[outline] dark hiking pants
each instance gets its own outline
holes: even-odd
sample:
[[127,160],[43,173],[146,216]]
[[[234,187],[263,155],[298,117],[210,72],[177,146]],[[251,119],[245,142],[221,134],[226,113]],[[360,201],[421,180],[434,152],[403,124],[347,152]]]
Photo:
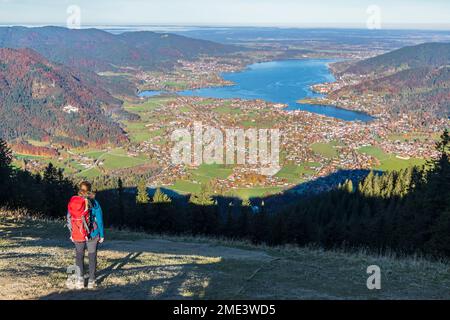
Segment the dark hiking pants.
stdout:
[[97,249],[99,238],[97,237],[86,242],[75,242],[76,260],[76,265],[80,271],[80,276],[83,277],[84,275],[84,259],[86,247],[88,251],[89,269],[89,280],[94,281],[95,279],[96,268],[97,260]]

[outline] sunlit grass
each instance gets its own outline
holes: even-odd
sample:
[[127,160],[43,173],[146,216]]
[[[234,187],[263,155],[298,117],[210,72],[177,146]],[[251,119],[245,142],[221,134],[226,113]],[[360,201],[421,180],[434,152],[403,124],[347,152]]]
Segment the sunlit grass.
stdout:
[[367,146],[359,149],[358,151],[374,157],[381,163],[373,168],[373,169],[385,171],[399,170],[414,166],[422,166],[427,161],[419,158],[403,159],[398,158],[396,155],[389,154],[385,152],[381,149],[377,147],[371,146]]
[[[106,229],[107,241],[100,248],[98,262],[99,278],[103,279],[98,290],[69,291],[65,287],[67,266],[73,264],[73,249],[63,222],[27,217],[25,212],[12,213],[0,208],[0,290],[2,296],[11,299],[35,299],[39,298],[64,299],[271,299],[450,299],[450,283],[449,264],[445,261],[432,261],[416,256],[399,257],[393,254],[376,255],[362,249],[326,250],[321,248],[288,246],[280,247],[257,246],[246,242],[202,237],[153,235]],[[367,275],[366,270],[369,265],[379,265],[382,273],[382,289],[369,291],[366,286]]]

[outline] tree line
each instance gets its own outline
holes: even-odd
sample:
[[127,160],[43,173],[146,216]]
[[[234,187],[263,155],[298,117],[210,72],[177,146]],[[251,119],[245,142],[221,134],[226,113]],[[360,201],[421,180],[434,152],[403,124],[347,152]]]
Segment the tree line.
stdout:
[[[147,176],[142,176],[134,187],[125,186],[121,178],[108,177],[102,189],[97,180],[97,198],[103,207],[105,225],[155,233],[186,234],[227,237],[272,245],[292,244],[301,246],[313,244],[326,248],[351,247],[365,247],[378,252],[392,251],[405,254],[416,253],[437,256],[450,256],[450,165],[449,156],[450,142],[449,133],[445,130],[436,146],[440,154],[439,158],[429,160],[426,166],[382,173],[372,172],[357,184],[349,180],[334,190],[316,195],[306,195],[295,197],[289,204],[276,208],[264,206],[264,199],[258,202],[228,197],[217,196],[208,185],[204,185],[199,193],[188,196],[171,197],[159,188],[151,194],[146,187]],[[12,154],[3,140],[0,144],[0,204],[12,207],[24,207],[50,217],[64,217],[68,200],[76,191],[74,182],[65,177],[62,171],[50,164],[42,174],[33,175],[28,172],[11,167]]]

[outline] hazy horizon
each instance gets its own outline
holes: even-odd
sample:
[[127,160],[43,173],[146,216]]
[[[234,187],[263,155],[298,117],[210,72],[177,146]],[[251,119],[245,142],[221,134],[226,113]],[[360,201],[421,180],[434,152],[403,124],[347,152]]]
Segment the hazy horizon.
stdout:
[[179,0],[155,0],[151,1],[137,0],[127,1],[121,0],[113,1],[61,0],[57,1],[47,0],[0,0],[0,25],[66,25],[68,20],[76,16],[81,27],[96,26],[118,27],[123,26],[167,26],[190,27],[261,27],[302,28],[341,28],[364,29],[370,19],[376,19],[381,29],[450,30],[450,1],[434,0],[429,1],[417,0],[379,1],[365,0],[358,1],[352,0],[339,1],[324,0],[317,3],[301,0],[230,0],[226,1],[212,0],[193,0],[188,2]]
[[[85,24],[80,26],[80,29],[94,28],[99,29],[120,29],[135,28],[136,30],[161,31],[169,31],[172,29],[178,29],[178,31],[185,31],[197,29],[216,29],[251,28],[272,29],[284,29],[325,30],[356,30],[379,31],[387,31],[391,30],[396,31],[425,31],[448,32],[450,31],[450,25],[416,25],[412,26],[408,25],[388,25],[381,29],[377,30],[366,30],[368,29],[358,25],[271,25],[247,25],[243,24],[239,25],[232,24],[228,25],[200,24],[174,24],[170,23],[164,24],[135,24],[131,23],[123,24],[105,24]],[[50,26],[67,28],[67,24],[57,23],[0,23],[0,27],[52,27]]]

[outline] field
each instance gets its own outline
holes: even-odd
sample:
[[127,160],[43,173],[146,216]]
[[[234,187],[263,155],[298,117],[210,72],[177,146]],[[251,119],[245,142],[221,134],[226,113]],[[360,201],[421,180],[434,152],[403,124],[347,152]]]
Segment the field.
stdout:
[[[76,300],[113,299],[311,299],[450,299],[450,277],[448,264],[413,258],[400,259],[367,254],[362,251],[351,253],[304,248],[271,248],[251,245],[247,243],[203,238],[158,236],[106,229],[106,240],[99,250],[97,281],[99,285],[98,289],[75,291],[66,289],[67,269],[73,262],[73,246],[67,238],[67,231],[61,222],[9,218],[0,214],[0,299],[72,299]],[[381,267],[381,290],[368,290],[366,286],[367,276],[366,270],[371,264]]]
[[[244,199],[248,199],[256,197],[261,197],[274,194],[281,192],[284,189],[280,187],[255,187],[251,188],[240,188],[232,189],[225,193],[226,196],[237,197]],[[202,183],[193,182],[184,180],[177,180],[174,185],[166,187],[169,189],[176,192],[181,194],[185,194],[198,193],[201,189]]]
[[307,164],[299,165],[285,165],[276,175],[277,177],[285,179],[290,183],[299,183],[304,181],[304,178],[315,173],[314,168],[320,166],[320,164],[316,163],[305,163]]
[[100,157],[99,160],[100,160],[105,164],[102,166],[108,170],[112,170],[117,169],[134,167],[145,163],[146,161],[144,159],[135,157],[137,158],[121,155],[113,153],[107,153]]
[[206,184],[213,179],[226,179],[232,172],[232,167],[223,165],[213,164],[208,165],[204,164],[195,169],[188,170],[190,177],[189,181],[185,180],[180,180],[176,181],[174,185],[167,187],[172,190],[183,194],[198,193],[200,190],[202,185]]
[[394,141],[408,142],[409,141],[426,141],[430,139],[437,141],[439,140],[439,138],[440,134],[435,134],[432,136],[429,135],[431,134],[416,132],[412,133],[404,134],[390,134],[388,137],[389,140]]
[[274,120],[266,119],[253,119],[249,118],[249,119],[241,121],[241,123],[240,123],[245,129],[249,128],[264,129],[272,128],[274,127],[276,123]]
[[201,182],[207,182],[214,178],[221,179],[227,179],[231,175],[233,167],[231,166],[215,164],[201,164],[198,168],[194,170],[189,170],[194,180]]
[[339,155],[338,151],[335,147],[339,146],[339,143],[335,141],[332,141],[328,143],[315,143],[311,145],[311,149],[316,153],[323,156],[324,157],[329,159],[333,159]]
[[157,98],[151,98],[142,103],[137,103],[130,104],[132,103],[127,103],[124,105],[124,109],[130,112],[139,114],[144,113],[148,113],[156,109],[166,102],[169,101],[167,98],[155,97]]
[[61,160],[52,158],[51,157],[16,154],[13,163],[14,166],[20,168],[21,164],[20,163],[21,160],[35,160],[42,164],[47,165],[50,163],[59,168],[63,169],[66,174],[74,174],[84,169],[78,162],[72,159],[65,159]]
[[222,106],[217,107],[213,109],[214,111],[220,114],[241,114],[241,109],[235,107],[231,107],[229,102],[224,102]]
[[[197,169],[188,170],[190,174],[190,180],[177,180],[174,185],[167,187],[169,189],[182,194],[186,194],[197,193],[201,190],[201,186],[209,182],[213,179],[226,179],[232,174],[232,166],[221,165],[213,164],[209,165],[203,164]],[[255,197],[260,197],[281,192],[284,189],[280,187],[252,187],[250,188],[238,188],[229,190],[225,194],[229,196],[237,196],[243,199],[247,199]],[[299,167],[297,170],[299,174],[305,174],[312,172],[310,168],[304,167]],[[287,169],[282,175],[292,178],[293,173]],[[295,180],[299,182],[301,180]]]
[[150,161],[144,156],[146,155],[132,156],[128,155],[124,149],[120,148],[114,148],[116,149],[104,150],[95,150],[83,152],[80,154],[89,158],[95,160],[96,165],[88,169],[83,170],[76,175],[87,178],[93,178],[98,176],[102,174],[100,167],[108,172],[119,169],[130,168],[142,165]]
[[80,172],[80,173],[77,174],[78,177],[82,177],[88,179],[92,179],[102,175],[102,173],[98,168],[94,167],[89,169]]
[[247,199],[259,197],[262,197],[279,193],[284,189],[280,187],[254,187],[252,188],[238,188],[230,190],[230,191],[226,194],[230,196],[237,197],[236,196],[242,199]]
[[178,193],[184,194],[199,193],[201,189],[201,183],[196,183],[184,180],[177,180],[172,186],[168,186],[167,188],[174,191]]
[[163,85],[174,90],[184,90],[188,89],[188,85],[186,82],[178,81],[168,81],[163,84]]
[[[160,123],[162,119],[161,116],[155,117],[155,112],[159,108],[163,108],[168,103],[174,99],[170,97],[155,97],[147,100],[143,103],[137,104],[133,104],[127,103],[125,106],[125,110],[138,115],[141,120],[131,121],[122,121],[123,126],[127,132],[132,143],[138,143],[146,141],[151,141],[155,143],[165,143],[161,139],[157,139],[165,132],[163,128],[154,129],[148,128],[149,125]],[[185,107],[181,112],[189,112],[189,108]]]
[[406,160],[398,158],[394,155],[388,154],[379,148],[372,146],[366,146],[368,147],[363,147],[358,150],[359,152],[367,154],[372,156],[379,160],[380,164],[372,169],[385,171],[406,169],[405,168],[413,166],[420,166],[424,164],[426,160],[417,158],[413,158]]

